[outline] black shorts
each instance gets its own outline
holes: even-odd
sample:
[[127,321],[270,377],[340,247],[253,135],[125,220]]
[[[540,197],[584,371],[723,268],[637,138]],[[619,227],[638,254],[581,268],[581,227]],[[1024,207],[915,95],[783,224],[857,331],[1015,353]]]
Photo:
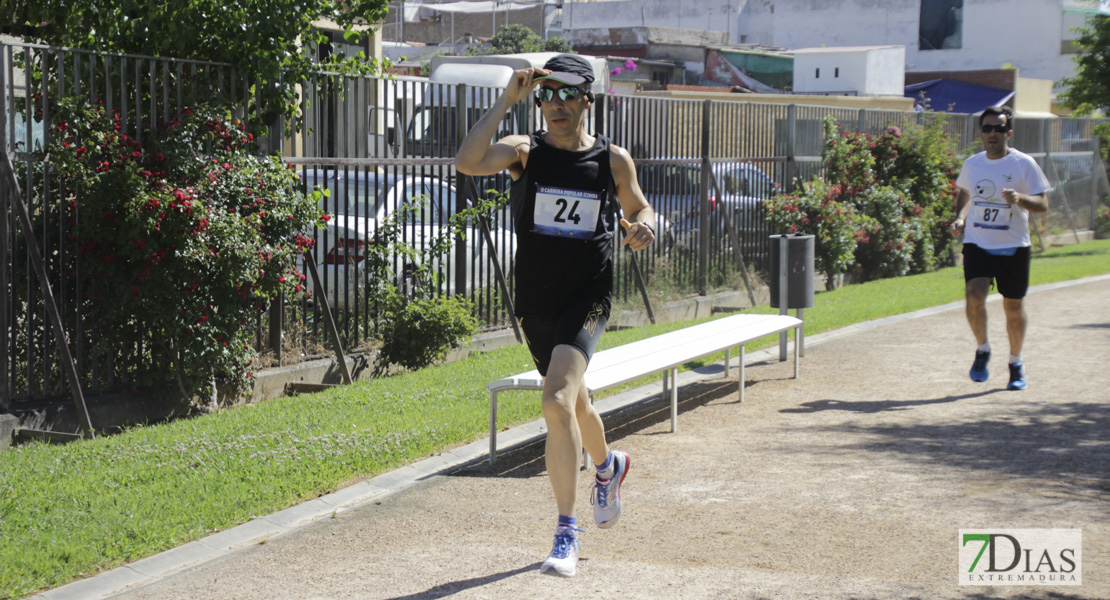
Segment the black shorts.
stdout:
[[572,301],[556,319],[548,319],[529,316],[520,318],[520,324],[533,359],[541,375],[546,376],[554,348],[559,345],[569,345],[579,350],[585,357],[588,363],[606,326],[610,309],[609,302],[591,297],[584,297]]
[[1020,299],[1026,295],[1029,282],[1031,255],[1031,247],[1018,247],[1013,256],[994,255],[974,244],[964,244],[962,253],[964,258],[963,264],[965,283],[976,278],[985,278],[992,279],[1003,298]]

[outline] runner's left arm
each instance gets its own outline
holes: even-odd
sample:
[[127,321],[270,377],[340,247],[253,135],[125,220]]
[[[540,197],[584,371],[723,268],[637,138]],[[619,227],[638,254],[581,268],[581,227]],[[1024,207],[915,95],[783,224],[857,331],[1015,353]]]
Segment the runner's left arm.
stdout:
[[627,231],[624,244],[634,251],[638,251],[651,245],[655,239],[654,225],[655,213],[647,201],[638,183],[634,162],[626,150],[614,144],[611,148],[611,163],[616,196],[627,219],[622,219],[621,225]]

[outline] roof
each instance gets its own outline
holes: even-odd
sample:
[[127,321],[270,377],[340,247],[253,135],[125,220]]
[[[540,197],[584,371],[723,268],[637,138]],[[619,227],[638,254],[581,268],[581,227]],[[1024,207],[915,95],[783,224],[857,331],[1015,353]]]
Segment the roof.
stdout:
[[922,98],[929,109],[939,112],[974,114],[980,112],[986,108],[1003,104],[1013,97],[1014,91],[983,86],[947,79],[937,79],[931,81],[905,86],[905,96],[917,99]]
[[901,49],[905,47],[901,45],[883,45],[879,46],[855,46],[805,48],[788,50],[783,53],[787,54],[808,54],[831,53],[860,52],[889,49]]

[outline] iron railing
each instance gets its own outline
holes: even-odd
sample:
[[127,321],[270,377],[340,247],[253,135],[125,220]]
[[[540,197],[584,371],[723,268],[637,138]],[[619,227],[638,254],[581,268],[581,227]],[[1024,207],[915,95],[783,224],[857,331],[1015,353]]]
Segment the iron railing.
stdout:
[[[504,197],[511,183],[507,173],[478,179],[459,175],[451,164],[460,140],[502,90],[405,78],[390,79],[319,72],[302,85],[297,123],[257,113],[266,85],[241,80],[231,65],[84,51],[29,44],[0,43],[0,146],[13,158],[47,268],[57,280],[56,301],[71,340],[78,373],[89,392],[119,387],[111,365],[89,364],[81,291],[57,273],[70,253],[67,224],[58,218],[60,199],[32,191],[49,189],[50,170],[41,153],[51,124],[50,99],[75,95],[104,103],[107,110],[120,112],[123,130],[136,137],[195,104],[213,100],[230,104],[245,121],[268,126],[270,135],[260,138],[261,152],[278,153],[302,174],[304,189],[323,187],[330,191],[320,208],[347,221],[316,232],[314,258],[345,349],[354,351],[374,337],[378,315],[369,291],[378,283],[352,259],[359,244],[373,244],[376,220],[395,213],[399,200],[417,206],[406,218],[401,239],[419,249],[428,247],[430,234],[444,233],[451,214],[481,199]],[[823,120],[832,115],[844,129],[880,133],[890,125],[924,124],[937,120],[963,150],[978,141],[975,116],[600,94],[588,117],[589,131],[604,133],[633,155],[642,188],[659,215],[658,243],[638,257],[646,282],[697,294],[739,284],[738,263],[756,271],[766,270],[768,230],[761,201],[822,173]],[[36,289],[16,218],[4,214],[7,236],[0,243],[0,344],[7,354],[0,377],[0,408],[65,396],[66,383],[54,352],[44,300]],[[1012,144],[1040,161],[1054,186],[1048,222],[1067,230],[1091,228],[1100,198],[1108,193],[1090,119],[1020,119]],[[485,328],[506,327],[511,321],[513,225],[506,209],[491,211],[485,224],[471,222],[464,236],[453,236],[449,254],[433,263],[440,280],[435,293],[467,296]],[[325,352],[329,342],[319,301],[292,298],[256,318],[256,344],[272,351],[280,364],[283,348],[307,355]],[[503,118],[498,136],[531,132],[542,124],[534,103],[521,102]],[[626,251],[616,257],[616,300],[637,303],[640,296]],[[402,287],[413,266],[395,254],[392,268]]]

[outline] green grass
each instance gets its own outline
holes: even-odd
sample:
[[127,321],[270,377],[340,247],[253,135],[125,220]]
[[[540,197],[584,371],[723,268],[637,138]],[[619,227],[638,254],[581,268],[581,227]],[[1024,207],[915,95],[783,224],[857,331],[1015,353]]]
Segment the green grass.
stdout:
[[[132,561],[250,520],[487,434],[488,402],[485,383],[532,367],[527,350],[517,345],[409,374],[359,383],[321,393],[281,399],[156,426],[130,429],[119,435],[60,446],[34,444],[0,451],[0,599],[21,598]],[[962,272],[952,268],[928,274],[874,282],[817,294],[815,307],[806,310],[808,335],[962,299]],[[1032,272],[1033,285],[1110,272],[1110,239],[1035,254]],[[508,426],[540,418],[538,396],[533,392],[511,392],[499,396],[500,424]],[[685,326],[690,322],[664,324],[607,333],[600,342],[604,349]],[[749,349],[775,344],[778,337],[769,337]],[[766,306],[756,312],[775,312]]]

